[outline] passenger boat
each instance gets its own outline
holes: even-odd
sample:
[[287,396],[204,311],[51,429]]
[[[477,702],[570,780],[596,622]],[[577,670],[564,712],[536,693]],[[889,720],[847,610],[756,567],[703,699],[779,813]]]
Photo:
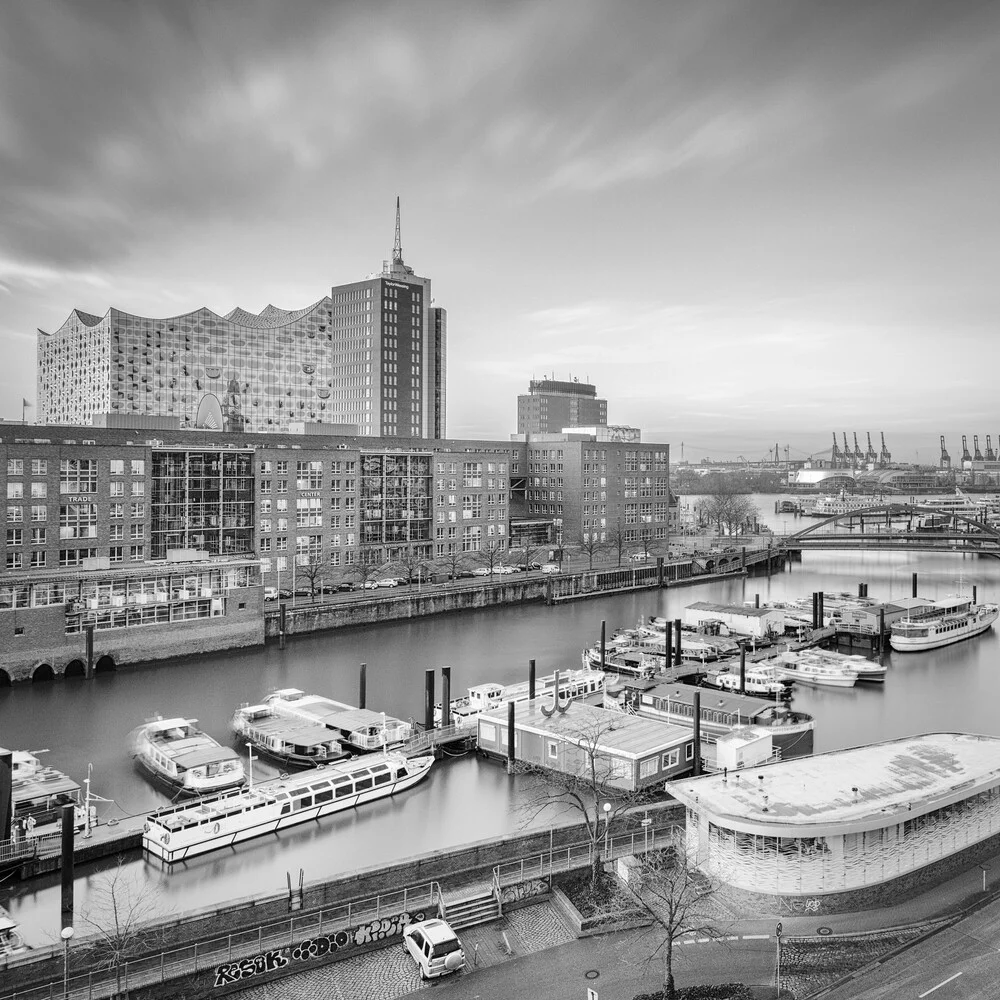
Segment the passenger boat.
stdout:
[[824,518],[836,515],[848,514],[856,511],[878,506],[883,502],[880,498],[870,495],[863,496],[847,495],[838,496],[824,496],[817,499],[813,504],[802,511],[805,515]]
[[179,795],[209,795],[241,786],[246,781],[243,764],[235,750],[222,746],[213,738],[197,728],[197,719],[173,718],[169,719],[155,718],[136,728],[130,735],[130,753],[137,765],[155,779],[160,780]]
[[[520,682],[508,685],[491,682],[469,687],[467,696],[450,701],[451,721],[460,726],[473,725],[480,714],[494,709],[500,705],[512,701],[516,703],[529,701],[529,682]],[[602,670],[585,668],[558,672],[558,684],[561,703],[585,698],[603,691],[608,675]],[[555,673],[535,679],[535,698],[550,698],[555,688],[556,677]],[[441,723],[441,706],[435,706],[435,722]]]
[[297,719],[283,717],[276,714],[273,706],[268,704],[244,705],[235,712],[230,725],[235,733],[262,755],[285,767],[313,767],[345,759],[350,755],[327,727]]
[[736,693],[715,693],[689,685],[624,680],[607,687],[604,697],[604,708],[616,709],[693,728],[695,696],[700,696],[700,733],[712,740],[748,726],[771,735],[773,747],[781,758],[807,755],[813,752],[815,722],[811,715],[792,709],[789,704]]
[[852,687],[856,684],[859,675],[857,670],[839,663],[802,660],[796,658],[798,654],[783,653],[775,660],[775,673],[778,678],[792,680],[812,686],[845,688]]
[[804,649],[783,654],[782,659],[786,662],[825,664],[847,668],[857,672],[857,682],[884,683],[887,671],[886,667],[859,654],[845,654],[830,650]]
[[[74,806],[74,828],[78,830],[85,828],[88,809],[81,796],[81,785],[56,768],[43,764],[36,753],[14,750],[12,754],[12,830],[18,837],[22,835],[37,837],[61,833],[62,806],[70,805]],[[95,809],[90,805],[91,823],[96,821]]]
[[[746,667],[744,674],[745,683],[743,693],[760,697],[777,698],[785,693],[792,681],[782,679],[777,676],[773,665],[755,663]],[[741,686],[739,668],[733,668],[711,673],[705,678],[704,683],[739,695]]]
[[7,910],[0,906],[0,959],[6,958],[21,954],[29,950],[18,930],[18,926]]
[[989,629],[1000,614],[1000,608],[994,604],[974,604],[968,597],[958,597],[933,602],[932,608],[927,614],[893,623],[890,630],[890,644],[893,650],[903,652],[928,650],[948,645],[979,634]]
[[432,755],[408,759],[397,751],[354,758],[257,786],[159,810],[148,816],[143,829],[142,844],[146,851],[170,864],[347,809],[406,790],[426,777],[434,760]]
[[264,703],[273,710],[275,717],[317,725],[333,732],[341,744],[354,750],[364,752],[378,751],[400,745],[413,737],[413,724],[372,710],[357,708],[319,695],[307,694],[295,687],[275,690],[264,699]]

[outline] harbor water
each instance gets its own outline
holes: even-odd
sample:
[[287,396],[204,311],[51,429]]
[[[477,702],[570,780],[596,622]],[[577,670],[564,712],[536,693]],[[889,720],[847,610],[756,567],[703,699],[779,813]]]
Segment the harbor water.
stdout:
[[[293,638],[283,651],[277,645],[65,682],[21,686],[0,692],[0,746],[46,752],[43,759],[82,783],[92,762],[92,790],[114,803],[99,805],[101,820],[147,812],[169,801],[137,772],[127,754],[127,733],[151,715],[196,717],[204,729],[225,744],[233,742],[228,721],[239,704],[257,701],[273,687],[296,687],[356,705],[360,663],[367,663],[367,706],[403,718],[422,719],[425,669],[451,665],[453,697],[470,685],[490,680],[505,683],[526,679],[528,659],[535,658],[539,675],[580,666],[581,651],[598,639],[602,619],[610,631],[651,615],[680,618],[685,606],[696,601],[735,603],[808,597],[814,591],[855,593],[862,582],[874,599],[910,596],[912,573],[917,572],[920,596],[936,598],[977,588],[980,602],[1000,599],[1000,561],[957,554],[885,552],[804,553],[802,561],[781,573],[661,591],[646,591],[560,604],[505,607]],[[436,763],[428,780],[405,794],[167,868],[132,853],[123,860],[126,875],[167,917],[253,895],[284,892],[288,873],[297,885],[300,869],[307,884],[349,871],[519,830],[527,823],[535,778],[506,775],[503,766],[469,755]],[[994,629],[982,636],[927,653],[888,653],[886,683],[845,690],[799,689],[794,706],[816,717],[815,752],[933,731],[960,731],[1000,736],[995,694],[1000,663],[1000,638]],[[60,940],[58,877],[0,884],[0,903],[9,909],[30,945],[40,946]],[[76,911],[87,911],[91,888],[115,859],[77,869]],[[756,497],[763,521],[794,530],[790,516],[773,514],[774,496]],[[255,761],[255,778],[273,777],[277,769]]]

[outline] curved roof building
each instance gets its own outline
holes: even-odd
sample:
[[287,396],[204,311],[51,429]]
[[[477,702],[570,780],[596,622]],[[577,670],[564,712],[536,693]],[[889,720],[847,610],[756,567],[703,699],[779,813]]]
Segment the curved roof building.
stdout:
[[1000,738],[937,732],[740,771],[679,780],[666,789],[687,807],[687,842],[689,855],[704,872],[732,889],[775,897],[814,897],[818,911],[824,896],[870,889],[935,865],[946,868],[950,859],[1000,834]]

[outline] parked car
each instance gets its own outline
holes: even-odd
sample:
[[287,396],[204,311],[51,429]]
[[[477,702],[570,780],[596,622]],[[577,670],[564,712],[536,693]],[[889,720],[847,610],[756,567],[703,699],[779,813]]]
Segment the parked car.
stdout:
[[647,558],[646,554],[642,552],[631,553],[629,559],[634,562],[646,562]]
[[462,969],[465,964],[465,955],[460,940],[455,932],[446,921],[437,918],[415,922],[407,925],[403,932],[403,950],[412,957],[419,967],[421,978],[425,980],[442,976]]
[[293,595],[291,591],[287,589],[281,588],[278,593],[280,598],[286,600],[291,599]]
[[376,582],[378,587],[387,588],[399,586],[399,579],[390,577],[381,579]]
[[352,591],[356,589],[354,583],[347,581],[345,581],[338,584],[336,588],[339,591]]
[[279,593],[277,587],[265,586],[263,592],[263,597],[264,601],[274,601],[278,599]]
[[484,566],[482,567],[478,567],[473,570],[472,571],[471,575],[476,576],[486,576],[491,575],[491,571],[489,567]]
[[548,574],[558,573],[561,571],[558,563],[545,563],[540,567],[542,572]]
[[378,581],[372,580],[367,580],[360,584],[361,589],[370,590],[378,589],[379,585]]

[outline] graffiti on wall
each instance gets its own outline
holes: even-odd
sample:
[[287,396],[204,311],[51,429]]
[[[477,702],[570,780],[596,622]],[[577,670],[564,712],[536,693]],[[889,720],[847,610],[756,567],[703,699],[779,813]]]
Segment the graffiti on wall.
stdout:
[[269,951],[251,958],[225,963],[216,967],[214,987],[227,986],[284,968],[291,962],[310,961],[336,953],[345,952],[399,936],[409,923],[426,919],[424,911],[416,911],[411,913],[407,912],[370,921],[351,929],[345,929],[308,939],[293,945]]
[[546,894],[550,890],[545,879],[534,879],[514,885],[503,887],[501,891],[501,900],[503,904],[510,904],[524,899]]

